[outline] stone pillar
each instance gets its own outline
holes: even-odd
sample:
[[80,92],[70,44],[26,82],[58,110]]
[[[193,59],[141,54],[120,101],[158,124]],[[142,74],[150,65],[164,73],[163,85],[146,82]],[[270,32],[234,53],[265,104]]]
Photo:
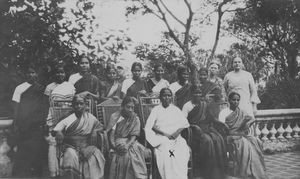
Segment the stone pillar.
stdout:
[[9,129],[12,123],[12,120],[0,120],[0,178],[5,177],[10,177],[12,173],[12,163],[10,159],[7,155],[7,154],[10,150],[10,148],[7,143],[7,135],[9,131]]

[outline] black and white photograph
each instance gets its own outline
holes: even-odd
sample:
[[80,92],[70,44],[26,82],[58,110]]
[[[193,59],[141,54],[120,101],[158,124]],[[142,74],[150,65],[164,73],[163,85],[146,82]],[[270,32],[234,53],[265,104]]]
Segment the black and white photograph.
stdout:
[[21,178],[44,179],[300,179],[300,0],[0,0],[0,178],[13,179]]

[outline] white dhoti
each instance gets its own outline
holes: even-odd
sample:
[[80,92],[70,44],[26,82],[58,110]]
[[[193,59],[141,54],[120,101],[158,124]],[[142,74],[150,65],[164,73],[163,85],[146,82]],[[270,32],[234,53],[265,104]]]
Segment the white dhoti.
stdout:
[[155,155],[159,172],[162,178],[163,179],[187,179],[188,163],[190,155],[189,148],[184,139],[180,136],[175,140],[170,140],[167,142],[160,145],[159,147],[155,148]]

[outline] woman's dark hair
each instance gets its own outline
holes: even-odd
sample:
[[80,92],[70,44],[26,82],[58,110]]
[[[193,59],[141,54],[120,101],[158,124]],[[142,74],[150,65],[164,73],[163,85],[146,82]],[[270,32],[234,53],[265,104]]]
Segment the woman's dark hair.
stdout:
[[73,106],[75,102],[78,98],[82,98],[83,99],[85,104],[86,104],[87,100],[87,98],[81,95],[77,94],[73,97],[72,102],[72,106]]
[[189,71],[188,67],[184,66],[179,66],[177,70],[177,74],[179,77],[181,73],[182,74],[184,72],[189,72]]
[[135,106],[137,102],[135,98],[130,96],[126,96],[123,100],[121,104],[121,107],[123,107],[127,104],[129,103],[133,103]]
[[89,56],[84,55],[80,55],[78,58],[78,65],[81,61],[81,60],[85,58],[86,59],[90,62],[88,63],[91,64],[91,62],[89,58],[87,57]]
[[207,74],[208,74],[208,69],[203,67],[201,69],[200,67],[199,73],[204,72]]
[[132,72],[133,70],[136,66],[140,67],[141,71],[142,69],[142,64],[138,62],[134,62],[132,65],[131,70]]
[[228,99],[232,99],[234,95],[240,96],[238,97],[240,98],[241,97],[239,93],[235,92],[231,92],[228,96]]
[[165,91],[170,91],[171,95],[173,96],[173,95],[172,91],[168,88],[162,88],[160,91],[159,96],[160,100],[162,96]]
[[56,74],[60,69],[64,69],[63,70],[65,73],[65,68],[63,64],[57,64],[59,65],[55,65],[53,70],[53,74]]
[[109,70],[112,70],[116,71],[116,68],[112,65],[108,65],[105,70],[106,75],[109,75],[107,74],[111,71]]
[[162,67],[164,70],[164,65],[160,63],[156,63],[158,64],[155,64],[153,69],[154,69],[155,72],[159,67]]

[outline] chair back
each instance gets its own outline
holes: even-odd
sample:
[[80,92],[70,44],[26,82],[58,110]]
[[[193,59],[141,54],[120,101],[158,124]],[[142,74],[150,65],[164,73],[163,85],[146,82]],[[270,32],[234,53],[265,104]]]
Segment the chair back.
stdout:
[[139,102],[139,110],[140,114],[139,115],[141,119],[141,124],[142,128],[144,128],[147,120],[151,112],[154,107],[160,104],[160,99],[157,97],[140,97],[138,98]]
[[97,106],[96,110],[98,119],[103,122],[104,127],[106,128],[109,123],[111,115],[115,112],[119,110],[120,110],[121,104],[121,100],[117,101],[116,101],[112,99],[109,99],[105,101],[97,105]]

